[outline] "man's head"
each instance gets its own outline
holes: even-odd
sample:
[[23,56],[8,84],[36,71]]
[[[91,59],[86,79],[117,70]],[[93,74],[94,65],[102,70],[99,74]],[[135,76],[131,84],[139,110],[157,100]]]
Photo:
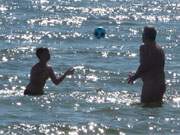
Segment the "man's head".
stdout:
[[145,28],[144,26],[143,36],[142,34],[142,39],[144,43],[147,42],[155,42],[156,41],[156,37],[157,33],[154,27],[150,27],[146,26]]
[[50,56],[48,48],[39,47],[41,48],[37,48],[36,52],[36,56],[40,59],[38,60],[48,61],[50,58]]

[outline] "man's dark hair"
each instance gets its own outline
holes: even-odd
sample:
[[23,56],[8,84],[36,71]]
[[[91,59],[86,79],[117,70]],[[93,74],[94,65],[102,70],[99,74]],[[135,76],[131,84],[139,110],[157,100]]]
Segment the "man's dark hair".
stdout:
[[156,39],[157,32],[156,31],[154,27],[151,27],[148,26],[144,27],[144,34],[145,38],[150,40],[151,41],[155,41]]
[[46,51],[49,52],[48,48],[47,48],[39,47],[41,48],[37,48],[36,51],[36,55],[39,59],[40,57],[40,55],[44,52]]

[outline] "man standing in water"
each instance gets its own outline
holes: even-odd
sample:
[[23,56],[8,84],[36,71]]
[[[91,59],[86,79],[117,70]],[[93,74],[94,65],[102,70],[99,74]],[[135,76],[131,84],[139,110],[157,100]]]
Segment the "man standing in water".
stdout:
[[162,103],[163,96],[165,92],[166,87],[165,84],[165,75],[164,71],[165,57],[164,52],[160,46],[156,44],[156,36],[157,32],[156,32],[155,28],[151,27],[144,27],[142,38],[144,44],[140,46],[140,64],[136,72],[133,76],[131,75],[129,76],[128,81],[129,84],[132,84],[136,79],[141,78],[143,82],[143,84],[141,96],[141,103],[149,104],[154,103]]

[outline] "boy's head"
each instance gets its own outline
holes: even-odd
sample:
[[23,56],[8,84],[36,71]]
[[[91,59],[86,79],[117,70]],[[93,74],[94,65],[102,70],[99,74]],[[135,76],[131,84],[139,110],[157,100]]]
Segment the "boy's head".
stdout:
[[41,60],[43,60],[48,61],[50,58],[50,56],[48,48],[39,47],[41,48],[37,48],[36,52],[36,56]]
[[146,26],[145,28],[144,26],[143,37],[142,35],[143,39],[143,42],[147,41],[154,42],[156,41],[156,37],[157,33],[154,27],[152,27]]

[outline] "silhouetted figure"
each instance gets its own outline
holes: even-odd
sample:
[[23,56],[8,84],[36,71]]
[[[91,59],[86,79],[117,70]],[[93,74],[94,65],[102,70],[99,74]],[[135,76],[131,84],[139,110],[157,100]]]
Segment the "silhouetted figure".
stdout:
[[137,70],[135,74],[132,77],[130,74],[128,81],[128,83],[132,84],[135,79],[141,78],[143,82],[143,84],[141,96],[141,102],[146,104],[153,103],[162,103],[163,95],[165,92],[166,87],[165,84],[165,72],[164,74],[165,57],[164,52],[160,46],[156,44],[156,34],[157,34],[156,30],[152,27],[144,27],[144,31],[142,37],[142,38],[144,45],[141,45],[140,48],[140,65]]
[[65,73],[65,74],[60,77],[57,77],[54,72],[51,66],[50,66],[46,63],[50,60],[50,56],[49,51],[47,48],[38,48],[36,51],[36,55],[39,59],[39,62],[32,67],[30,77],[30,82],[27,86],[25,92],[24,90],[24,95],[42,95],[44,93],[43,89],[45,85],[47,79],[50,78],[54,84],[58,85],[61,82],[65,79],[66,75],[70,75],[74,73],[74,69],[72,68],[68,69]]

